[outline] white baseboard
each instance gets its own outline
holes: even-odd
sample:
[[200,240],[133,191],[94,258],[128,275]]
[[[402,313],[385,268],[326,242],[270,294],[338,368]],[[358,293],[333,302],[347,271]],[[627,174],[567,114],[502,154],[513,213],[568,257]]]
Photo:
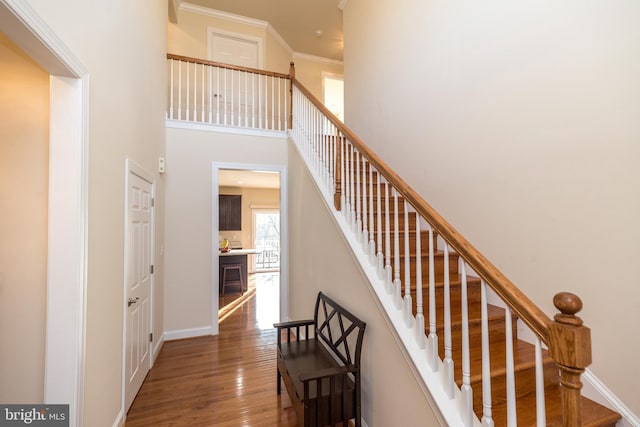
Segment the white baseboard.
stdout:
[[114,427],[122,427],[124,424],[125,419],[124,414],[124,413],[121,408],[113,424],[111,425]]
[[165,334],[163,333],[155,344],[152,350],[152,356],[151,354],[152,360],[151,365],[153,366],[159,354],[165,339]]
[[581,377],[583,384],[582,395],[592,400],[617,412],[622,416],[622,420],[617,423],[617,427],[640,427],[640,419],[637,415],[633,414],[629,408],[597,377],[587,368]]
[[165,331],[163,335],[164,340],[168,341],[180,339],[190,338],[211,335],[213,335],[213,329],[211,326],[188,329],[169,331]]

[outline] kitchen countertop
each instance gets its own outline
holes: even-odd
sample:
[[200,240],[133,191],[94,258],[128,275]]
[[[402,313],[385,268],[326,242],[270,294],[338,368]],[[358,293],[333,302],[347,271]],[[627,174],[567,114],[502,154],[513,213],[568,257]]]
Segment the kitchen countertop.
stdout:
[[262,251],[255,249],[233,249],[228,252],[220,252],[219,250],[219,256],[225,256],[244,255],[257,254],[262,252]]

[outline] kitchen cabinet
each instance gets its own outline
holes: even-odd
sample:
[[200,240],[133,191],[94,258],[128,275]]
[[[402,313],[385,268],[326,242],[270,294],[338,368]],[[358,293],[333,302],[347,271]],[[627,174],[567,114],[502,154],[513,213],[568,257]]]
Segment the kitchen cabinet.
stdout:
[[219,195],[219,231],[237,230],[241,230],[241,220],[242,218],[241,211],[242,195]]

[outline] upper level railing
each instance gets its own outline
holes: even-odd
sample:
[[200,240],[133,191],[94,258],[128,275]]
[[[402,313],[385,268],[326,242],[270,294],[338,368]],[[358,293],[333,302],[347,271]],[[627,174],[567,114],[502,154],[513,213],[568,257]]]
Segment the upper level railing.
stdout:
[[290,79],[288,75],[256,69],[236,66],[170,54],[167,54],[169,80],[167,118],[172,119],[207,124],[278,131],[286,131],[289,115],[290,103]]

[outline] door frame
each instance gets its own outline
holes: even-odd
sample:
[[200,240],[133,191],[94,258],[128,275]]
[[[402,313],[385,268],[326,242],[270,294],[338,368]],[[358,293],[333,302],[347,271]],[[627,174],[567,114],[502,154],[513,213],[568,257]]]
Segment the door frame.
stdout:
[[75,54],[25,1],[18,0],[0,0],[0,25],[6,35],[50,74],[49,183],[47,277],[44,394],[44,403],[70,403],[69,426],[83,426],[84,386],[86,347],[87,232],[88,228],[88,157],[89,135],[89,72]]
[[280,268],[280,320],[288,319],[288,209],[287,184],[287,166],[256,164],[212,162],[211,212],[211,239],[210,243],[211,253],[211,290],[212,300],[210,306],[212,310],[212,335],[219,335],[218,311],[219,285],[219,260],[218,251],[219,219],[219,205],[218,201],[219,191],[219,183],[218,174],[221,169],[252,170],[279,172],[280,176],[280,219],[281,223],[280,244],[281,263]]
[[[130,249],[129,238],[129,193],[130,175],[133,174],[139,177],[151,185],[151,195],[152,199],[150,233],[150,265],[155,265],[155,242],[156,238],[155,225],[155,214],[156,182],[152,174],[134,161],[128,158],[125,160],[125,200],[124,219],[125,223],[124,230],[124,266],[123,289],[123,328],[122,367],[122,385],[121,404],[126,420],[126,414],[129,408],[126,407],[126,372],[127,316],[128,310],[126,309],[127,301],[127,280],[129,272],[129,267],[128,258]],[[150,293],[149,297],[150,301],[149,318],[150,332],[153,333],[154,305],[155,298],[154,291],[155,279],[155,274],[150,274]],[[148,341],[149,361],[149,369],[151,369],[154,363],[153,352],[153,342]]]

